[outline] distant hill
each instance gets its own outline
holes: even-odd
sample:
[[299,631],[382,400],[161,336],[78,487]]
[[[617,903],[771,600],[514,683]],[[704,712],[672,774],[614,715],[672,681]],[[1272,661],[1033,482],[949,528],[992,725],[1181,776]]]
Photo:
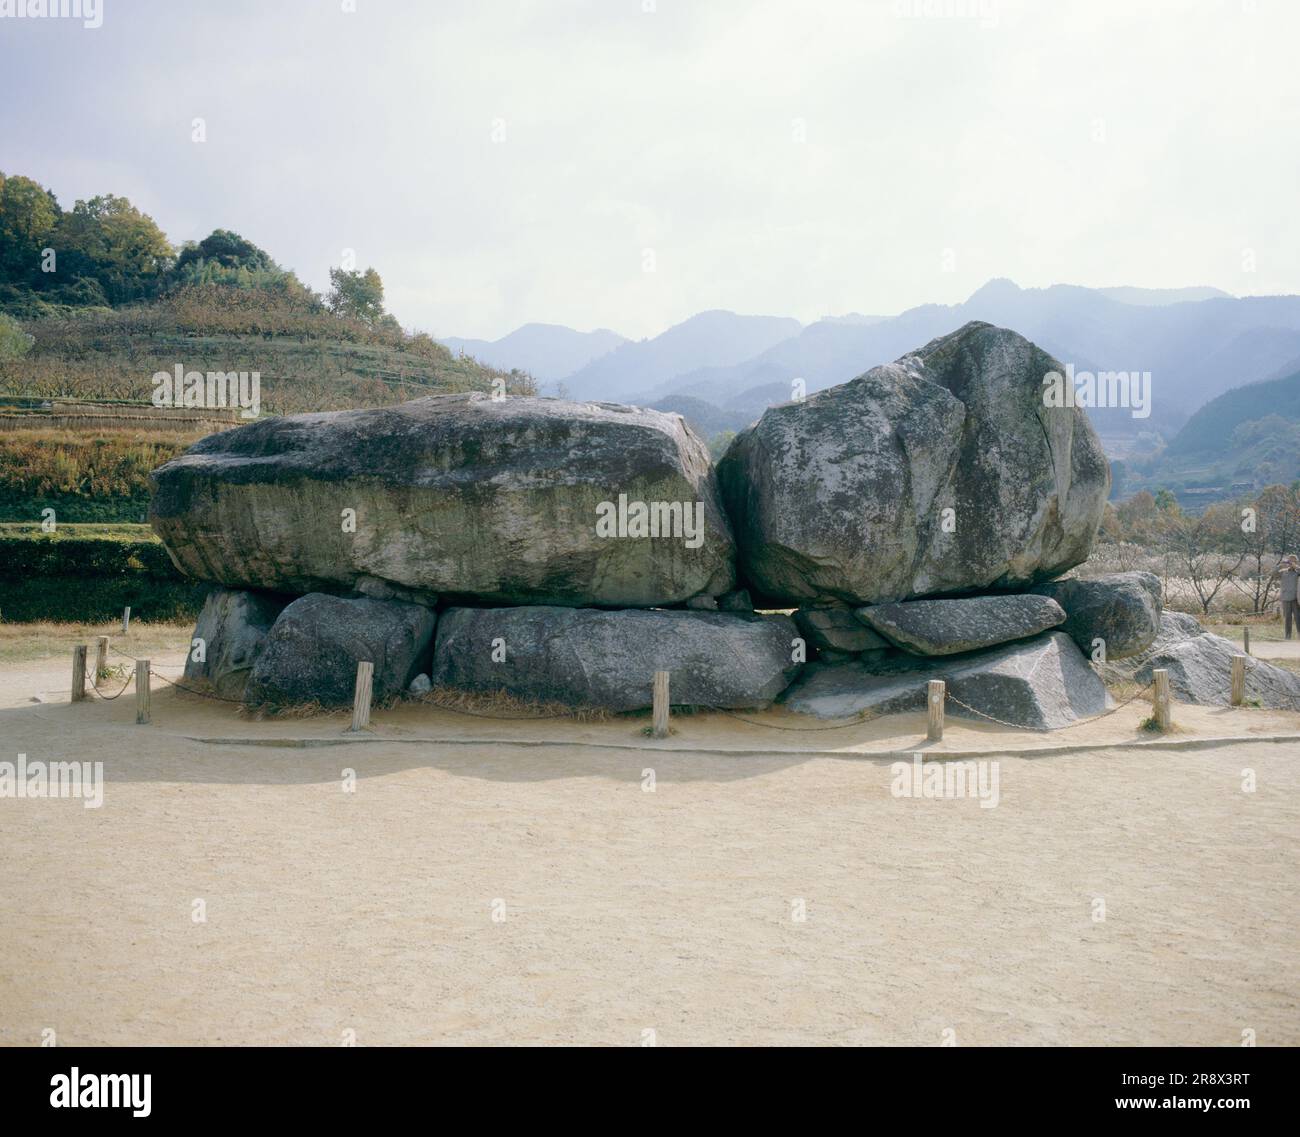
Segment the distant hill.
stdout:
[[[20,320],[20,329],[32,341],[23,353],[0,359],[0,520],[34,522],[50,507],[61,522],[141,522],[148,505],[147,473],[222,424],[202,419],[226,413],[208,410],[189,423],[173,421],[187,416],[159,414],[150,403],[156,371],[258,371],[262,413],[287,413],[388,405],[435,392],[493,389],[493,380],[501,380],[509,392],[528,393],[528,384],[453,353],[427,336],[409,336],[389,322],[374,327],[261,291],[206,284],[183,288],[155,301],[116,308],[66,308],[62,314]],[[56,414],[61,398],[75,401],[75,414]]]
[[1230,452],[1234,435],[1242,425],[1275,416],[1300,424],[1300,369],[1284,377],[1250,384],[1229,391],[1211,401],[1195,413],[1169,445],[1167,452],[1170,456],[1198,455],[1222,456]]
[[1295,360],[1286,376],[1241,386],[1216,397],[1198,410],[1165,448],[1129,456],[1120,465],[1121,497],[1142,490],[1172,489],[1186,507],[1242,497],[1243,493],[1271,484],[1288,484],[1300,477],[1300,360]]
[[801,324],[794,318],[740,315],[725,311],[709,311],[698,314],[651,339],[624,344],[568,376],[564,381],[572,398],[651,403],[676,376],[700,367],[730,367],[752,358],[800,332]]
[[525,371],[538,380],[550,383],[564,378],[629,341],[624,337],[607,329],[584,332],[554,324],[528,323],[496,341],[450,337],[438,340],[454,352],[466,354],[495,369]]
[[1155,289],[1123,286],[1096,289],[1103,295],[1122,303],[1143,306],[1161,306],[1173,303],[1191,302],[1215,298],[1230,298],[1230,294],[1218,289],[1206,286],[1171,289]]

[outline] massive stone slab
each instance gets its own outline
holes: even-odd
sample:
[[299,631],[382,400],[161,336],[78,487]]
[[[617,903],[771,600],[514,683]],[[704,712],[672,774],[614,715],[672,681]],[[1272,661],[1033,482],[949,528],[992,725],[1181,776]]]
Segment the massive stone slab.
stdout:
[[[265,645],[269,631],[290,598],[271,594],[226,589],[218,587],[208,593],[196,624],[193,638],[202,642],[192,646],[184,668],[184,680],[191,684],[208,684],[217,695],[229,699],[241,699],[252,668]],[[193,658],[200,645],[204,659]]]
[[831,666],[811,666],[781,699],[790,710],[823,718],[851,717],[868,711],[872,716],[924,710],[928,680],[943,679],[951,696],[974,708],[974,712],[949,699],[946,714],[984,721],[995,720],[1030,729],[1058,729],[1105,711],[1112,704],[1103,684],[1068,635],[1052,631],[1030,640],[1008,644],[968,655],[924,660],[914,659],[874,666],[858,661]]
[[[1135,674],[1136,682],[1151,684],[1153,669],[1162,668],[1168,671],[1171,695],[1176,702],[1215,706],[1229,706],[1231,701],[1231,671],[1233,656],[1242,653],[1242,646],[1216,634],[1203,633],[1175,639],[1150,653]],[[1266,708],[1300,710],[1300,676],[1264,661],[1248,657],[1246,665],[1245,697]]]
[[522,700],[622,711],[651,707],[653,672],[669,670],[671,703],[754,710],[771,704],[800,669],[792,659],[796,627],[788,617],[693,611],[612,611],[539,606],[485,609],[453,608],[441,614],[431,675],[435,685],[479,692],[503,692]]
[[1085,579],[1072,579],[1041,584],[1033,589],[1034,593],[1054,599],[1065,611],[1067,617],[1062,629],[1071,636],[1082,650],[1091,656],[1096,639],[1104,640],[1106,660],[1120,659],[1138,654],[1151,646],[1159,632],[1161,616],[1161,584],[1157,575],[1146,572],[1126,572]]
[[293,705],[316,702],[326,706],[347,705],[353,701],[357,663],[366,660],[373,662],[373,697],[378,701],[406,690],[411,680],[427,667],[436,620],[435,612],[421,605],[365,598],[349,599],[314,592],[292,602],[279,614],[253,667],[245,691],[245,701],[254,705]]
[[734,584],[732,537],[718,497],[706,446],[677,415],[611,404],[515,397],[499,401],[474,393],[434,396],[388,408],[270,418],[208,437],[152,474],[151,523],[182,573],[227,585],[299,592],[358,588],[375,596],[388,583],[396,596],[617,607],[673,604],[701,593],[722,594]]
[[1046,597],[1018,594],[960,599],[923,600],[865,607],[856,610],[856,615],[891,643],[913,654],[931,656],[957,654],[1029,637],[1061,624],[1066,614],[1056,602]]
[[1087,558],[1109,490],[1109,468],[1083,408],[1045,405],[1044,377],[1063,366],[1015,332],[973,322],[888,365],[794,403],[768,409],[757,424],[738,435],[719,465],[719,476],[736,535],[741,573],[768,603],[792,606],[811,601],[864,605],[940,594],[1019,589],[1057,575]]

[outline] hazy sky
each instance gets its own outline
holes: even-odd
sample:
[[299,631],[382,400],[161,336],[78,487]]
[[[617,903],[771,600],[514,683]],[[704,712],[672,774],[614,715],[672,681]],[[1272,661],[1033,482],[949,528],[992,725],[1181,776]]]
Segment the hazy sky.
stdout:
[[[531,319],[648,336],[703,308],[794,316],[895,312],[924,301],[955,302],[995,275],[1026,285],[1214,285],[1237,294],[1300,291],[1300,4],[1293,0],[1040,0],[789,0],[780,3],[737,0],[103,0],[102,27],[88,30],[72,19],[0,19],[0,170],[36,177],[66,205],[101,192],[125,193],[178,243],[224,226],[241,232],[318,288],[347,247],[383,274],[390,307],[404,324],[444,335],[496,337]],[[206,120],[206,142],[192,142],[194,118]]]

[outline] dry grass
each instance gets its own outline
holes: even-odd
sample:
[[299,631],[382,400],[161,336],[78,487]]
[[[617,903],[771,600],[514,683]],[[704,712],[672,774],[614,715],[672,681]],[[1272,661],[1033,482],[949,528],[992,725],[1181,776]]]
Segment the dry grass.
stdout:
[[580,722],[604,722],[613,717],[610,711],[591,708],[575,708],[558,702],[533,702],[520,699],[503,690],[492,692],[473,692],[443,687],[436,687],[428,693],[406,697],[407,701],[433,706],[454,712],[491,718],[537,718],[568,717]]
[[255,705],[241,704],[238,713],[239,717],[254,721],[275,720],[299,720],[322,717],[327,718],[333,717],[344,718],[351,716],[351,707],[326,706],[315,699],[295,704],[265,704]]
[[1284,627],[1280,617],[1272,614],[1235,616],[1227,613],[1215,613],[1208,617],[1200,617],[1202,623],[1209,632],[1231,639],[1240,640],[1242,627],[1249,627],[1252,641],[1260,641],[1278,642],[1284,640]]
[[[59,622],[0,623],[0,664],[36,661],[64,656],[76,645],[84,643],[89,646],[89,656],[93,662],[95,637],[108,634],[111,648],[126,655],[137,657],[161,653],[182,653],[188,648],[193,626],[191,621],[180,623],[149,623],[133,620],[127,635],[123,637],[120,621],[101,623]],[[110,662],[120,662],[120,658],[110,653]]]

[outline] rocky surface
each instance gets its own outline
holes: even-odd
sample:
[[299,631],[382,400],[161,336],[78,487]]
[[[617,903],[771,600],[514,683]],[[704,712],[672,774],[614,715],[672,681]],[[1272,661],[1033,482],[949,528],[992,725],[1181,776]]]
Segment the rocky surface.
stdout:
[[662,669],[671,672],[671,703],[754,710],[770,704],[795,676],[800,666],[792,661],[792,642],[798,631],[787,617],[692,611],[610,611],[543,606],[484,609],[451,608],[440,617],[431,675],[434,685],[480,692],[504,692],[517,699],[627,712],[652,706],[652,673]]
[[195,627],[193,639],[202,640],[203,660],[194,659],[194,644],[186,661],[183,679],[192,684],[208,684],[215,693],[226,699],[241,699],[252,668],[265,645],[269,631],[290,598],[271,594],[215,588],[206,597]]
[[436,616],[425,606],[366,598],[348,599],[313,592],[294,601],[279,614],[254,665],[245,690],[245,702],[255,705],[289,706],[314,702],[327,706],[349,705],[353,699],[358,661],[369,660],[374,664],[373,696],[376,701],[401,693],[427,666]]
[[1151,657],[1190,639],[1206,634],[1205,629],[1193,615],[1163,609],[1160,614],[1156,638],[1148,648],[1141,652],[1115,660],[1108,659],[1103,671],[1106,676],[1121,679],[1136,680],[1136,674]]
[[801,608],[794,615],[795,622],[809,644],[821,652],[833,651],[844,655],[887,648],[889,643],[857,617],[853,610],[845,607]]
[[[1181,638],[1152,651],[1135,673],[1135,680],[1144,685],[1153,682],[1153,669],[1162,668],[1168,671],[1171,695],[1175,702],[1214,706],[1229,706],[1231,701],[1231,672],[1233,657],[1242,653],[1242,646],[1218,635],[1204,632],[1187,638]],[[1260,706],[1275,709],[1300,710],[1300,675],[1249,656],[1246,664],[1245,699]]]
[[856,610],[856,616],[877,631],[891,643],[913,654],[931,656],[958,654],[1029,637],[1061,624],[1066,614],[1055,601],[1041,596],[1018,594],[956,599],[923,600],[865,607]]
[[274,417],[210,436],[152,473],[151,522],[181,572],[234,587],[255,587],[297,593],[355,588],[381,598],[418,599],[437,596],[493,602],[634,607],[681,603],[698,594],[720,595],[734,585],[733,545],[705,446],[678,415],[609,404],[517,397],[496,401],[481,393],[434,396],[382,409]]
[[1083,408],[1044,406],[1044,376],[1063,367],[1023,337],[1005,329],[973,322],[898,360],[796,403],[774,407],[735,439],[719,466],[719,479],[736,534],[742,575],[768,602],[794,606],[810,601],[865,605],[937,594],[1018,589],[1058,575],[1086,559],[1109,491],[1109,468]]
[[1066,620],[1062,628],[1088,656],[1092,656],[1097,639],[1104,641],[1106,660],[1115,660],[1136,655],[1152,646],[1160,627],[1162,591],[1159,577],[1147,572],[1127,572],[1086,579],[1072,579],[1041,584],[1033,589],[1034,593],[1054,599],[1065,610]]
[[[943,678],[952,697],[1001,722],[1033,729],[1058,729],[1105,711],[1112,704],[1101,681],[1070,638],[1061,632],[1048,632],[1038,637],[962,656],[908,661],[910,668],[896,661],[878,669],[860,660],[834,666],[811,666],[781,700],[792,711],[833,719],[867,712],[876,715],[925,710],[927,681]],[[988,721],[950,699],[945,714]]]

